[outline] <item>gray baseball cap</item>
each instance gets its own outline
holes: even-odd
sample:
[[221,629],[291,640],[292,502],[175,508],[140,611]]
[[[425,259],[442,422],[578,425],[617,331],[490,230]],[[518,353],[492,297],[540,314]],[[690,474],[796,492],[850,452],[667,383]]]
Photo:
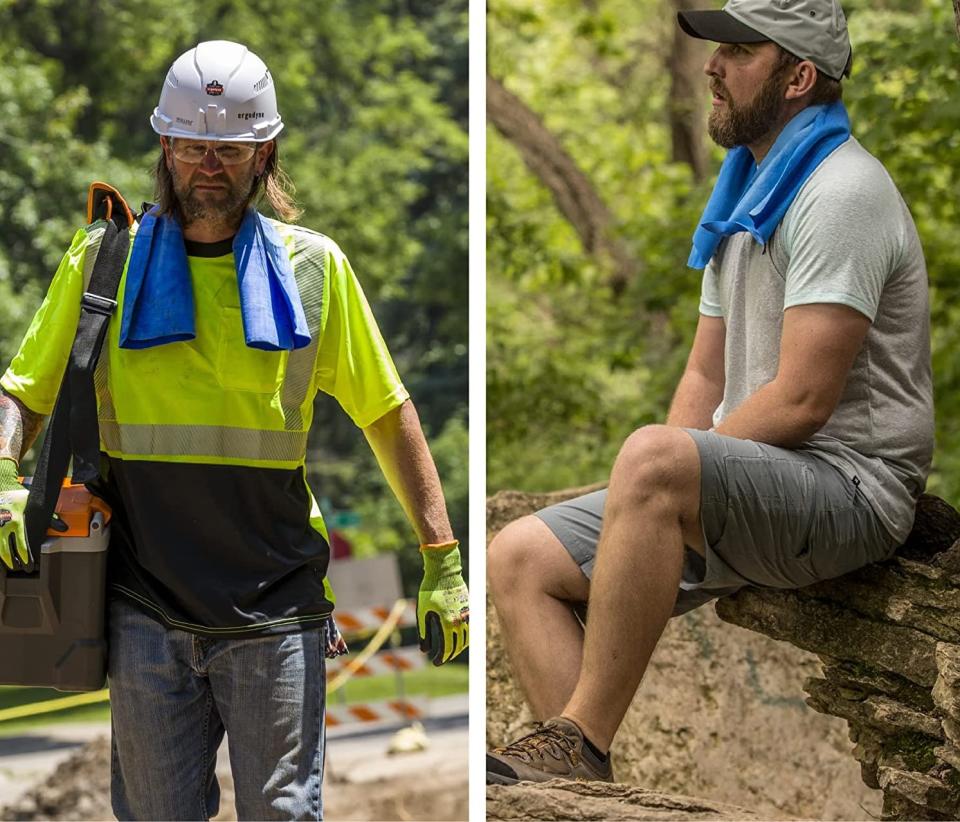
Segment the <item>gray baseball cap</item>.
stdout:
[[728,0],[722,10],[678,11],[678,23],[689,36],[721,43],[754,43],[772,41],[798,57],[809,60],[823,73],[836,80],[849,76],[852,52],[844,13],[837,0]]

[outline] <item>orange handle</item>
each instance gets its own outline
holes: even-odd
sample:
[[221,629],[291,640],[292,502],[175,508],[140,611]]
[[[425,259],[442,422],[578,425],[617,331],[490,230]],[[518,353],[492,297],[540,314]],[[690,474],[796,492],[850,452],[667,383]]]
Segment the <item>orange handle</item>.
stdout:
[[87,206],[87,224],[93,223],[97,218],[97,212],[101,201],[106,200],[106,212],[105,219],[110,220],[115,205],[123,209],[129,225],[134,222],[134,217],[127,204],[117,189],[105,183],[97,181],[91,184],[88,191]]
[[110,520],[112,512],[106,502],[90,493],[83,484],[75,484],[68,478],[64,480],[55,510],[59,517],[68,527],[66,531],[58,531],[50,527],[46,532],[49,537],[88,537],[90,533],[90,524],[94,515],[98,512],[102,514],[105,526]]

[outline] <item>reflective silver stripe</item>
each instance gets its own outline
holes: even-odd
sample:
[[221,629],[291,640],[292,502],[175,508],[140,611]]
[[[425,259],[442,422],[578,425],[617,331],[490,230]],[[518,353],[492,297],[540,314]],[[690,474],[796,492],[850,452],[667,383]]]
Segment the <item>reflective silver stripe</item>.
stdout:
[[102,354],[99,358],[95,369],[94,380],[96,393],[99,400],[99,407],[98,411],[101,427],[105,420],[115,420],[116,414],[111,393],[109,389],[109,356]]
[[[294,248],[292,259],[294,274],[311,337],[311,344],[301,349],[291,351],[287,363],[281,394],[281,407],[284,414],[286,430],[301,430],[304,426],[302,410],[316,365],[316,359],[321,331],[324,283],[328,253],[327,237],[297,228],[293,230]],[[273,223],[281,231],[291,231],[289,226]]]
[[307,432],[295,432],[216,426],[182,425],[142,425],[120,424],[114,420],[100,419],[101,440],[107,450],[131,456],[187,456],[292,462],[299,462],[305,453]]

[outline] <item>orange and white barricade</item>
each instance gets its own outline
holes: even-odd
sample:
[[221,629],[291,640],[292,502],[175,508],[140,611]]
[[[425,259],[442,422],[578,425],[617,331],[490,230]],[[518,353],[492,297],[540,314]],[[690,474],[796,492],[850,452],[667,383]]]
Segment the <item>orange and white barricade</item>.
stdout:
[[[382,650],[352,669],[351,674],[358,677],[399,672],[406,672],[421,668],[425,666],[427,659],[417,646],[406,646],[394,649]],[[335,659],[327,661],[327,678],[331,679],[347,668],[352,662],[351,657],[340,657]]]
[[[374,607],[347,609],[337,608],[333,614],[339,630],[345,635],[353,635],[374,631],[381,627],[391,614],[391,605]],[[416,602],[408,599],[395,627],[408,627],[417,625],[416,610]]]
[[340,705],[328,705],[326,711],[326,723],[328,728],[337,727],[348,723],[407,722],[423,719],[426,715],[427,703],[426,698],[414,698],[410,699],[394,699],[368,703],[356,703]]

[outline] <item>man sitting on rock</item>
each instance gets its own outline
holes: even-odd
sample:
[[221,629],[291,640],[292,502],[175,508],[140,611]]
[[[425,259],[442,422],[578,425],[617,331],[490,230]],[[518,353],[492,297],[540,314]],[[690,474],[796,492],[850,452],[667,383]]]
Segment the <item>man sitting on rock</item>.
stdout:
[[[707,127],[713,140],[729,150],[694,237],[689,265],[704,269],[698,329],[665,425],[646,426],[628,436],[612,469],[608,489],[556,505],[507,525],[490,546],[488,564],[490,588],[515,672],[537,719],[547,720],[532,733],[488,754],[488,783],[561,778],[613,781],[609,748],[669,618],[748,585],[793,588],[836,576],[889,557],[908,535],[932,459],[933,422],[927,282],[923,255],[912,218],[883,166],[852,137],[840,90],[852,56],[844,15],[836,0],[730,0],[722,11],[680,12],[679,24],[687,34],[719,43],[704,68],[714,97]],[[576,615],[589,603],[585,632]]]

